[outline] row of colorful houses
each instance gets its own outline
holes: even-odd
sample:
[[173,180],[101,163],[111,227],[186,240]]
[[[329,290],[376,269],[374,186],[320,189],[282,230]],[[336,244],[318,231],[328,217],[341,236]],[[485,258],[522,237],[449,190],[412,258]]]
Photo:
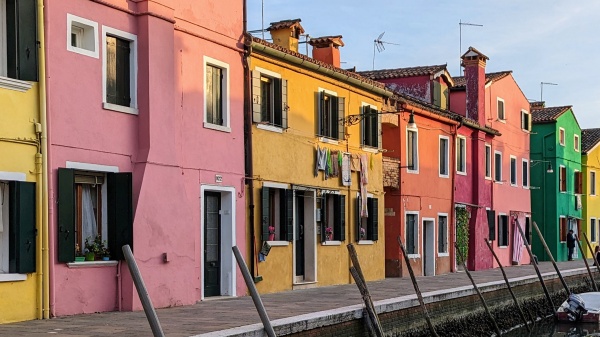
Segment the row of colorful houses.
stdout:
[[[588,235],[595,246],[599,239],[595,175],[598,159],[599,129],[581,130],[570,107],[545,108],[542,103],[530,104],[510,71],[486,72],[488,57],[472,47],[462,56],[465,76],[451,76],[445,64],[359,72],[340,68],[342,36],[311,37],[312,57],[300,53],[297,46],[304,31],[299,19],[270,23],[270,42],[246,34],[244,4],[227,0],[204,7],[188,1],[70,0],[66,1],[6,0],[0,19],[8,27],[0,65],[0,156],[9,159],[0,162],[0,323],[95,312],[142,309],[120,247],[130,244],[155,307],[185,306],[215,296],[244,296],[247,290],[230,250],[236,245],[243,253],[261,293],[352,283],[347,243],[355,243],[367,280],[407,276],[397,237],[405,243],[412,267],[420,275],[437,275],[457,270],[456,244],[467,256],[467,267],[474,270],[497,267],[484,240],[490,242],[503,265],[530,263],[515,226],[522,226],[539,259],[547,259],[531,227],[535,220],[558,260],[566,259],[564,239],[569,228]],[[97,237],[105,249],[86,261],[80,261]]]

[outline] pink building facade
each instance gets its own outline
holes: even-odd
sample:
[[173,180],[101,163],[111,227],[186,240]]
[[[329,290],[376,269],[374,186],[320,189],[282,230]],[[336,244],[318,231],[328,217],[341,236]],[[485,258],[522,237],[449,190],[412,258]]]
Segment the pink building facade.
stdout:
[[[231,252],[232,245],[245,252],[244,137],[243,124],[242,3],[229,0],[202,5],[193,0],[103,1],[63,0],[46,3],[49,154],[50,296],[51,316],[119,310],[139,310],[141,306],[121,250],[121,245],[130,244],[154,305],[160,307],[187,305],[211,296],[241,296],[246,289]],[[95,261],[78,262],[75,256],[84,254],[86,242],[100,235],[110,253],[107,261],[100,261],[101,252],[97,251]]]

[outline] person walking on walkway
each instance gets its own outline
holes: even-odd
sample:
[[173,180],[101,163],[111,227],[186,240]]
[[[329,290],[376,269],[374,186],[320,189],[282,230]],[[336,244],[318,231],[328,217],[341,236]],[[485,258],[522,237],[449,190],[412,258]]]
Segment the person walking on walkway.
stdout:
[[600,246],[596,246],[594,252],[594,266],[598,265],[600,262]]
[[573,231],[574,230],[569,230],[568,234],[567,235],[567,239],[568,257],[568,261],[572,261],[573,260],[573,256],[575,245],[576,236],[575,235]]

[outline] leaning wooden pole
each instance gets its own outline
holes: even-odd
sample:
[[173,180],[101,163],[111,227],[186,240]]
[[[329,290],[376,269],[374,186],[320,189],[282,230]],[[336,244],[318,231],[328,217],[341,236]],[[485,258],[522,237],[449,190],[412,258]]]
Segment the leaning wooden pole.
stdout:
[[402,241],[400,236],[398,236],[397,239],[402,252],[403,257],[411,278],[412,283],[416,293],[424,316],[427,322],[430,332],[432,336],[439,337],[432,323],[419,288],[411,265],[404,245]]
[[520,316],[524,324],[529,332],[531,331],[531,328],[529,327],[527,318],[526,318],[522,309],[513,291],[504,269],[497,255],[494,251],[491,245],[488,240],[484,238],[484,240],[489,249],[499,266],[508,289],[512,297],[514,302],[518,309],[519,313]]
[[600,273],[600,260],[599,262],[596,258],[596,253],[595,255],[592,249],[592,246],[585,232],[583,235],[587,243],[589,250],[593,257],[597,271]]
[[347,247],[353,265],[350,269],[350,273],[351,273],[361,293],[363,300],[365,304],[367,315],[370,321],[372,329],[372,333],[377,337],[384,337],[383,329],[377,314],[364,277],[358,258],[354,245],[350,243]]
[[490,311],[485,300],[467,267],[465,263],[465,258],[462,254],[457,243],[455,241],[455,246],[458,256],[460,257],[461,263],[474,288],[476,291],[483,305],[486,312],[490,318],[491,321],[497,334],[496,336],[501,336],[501,332],[496,322],[494,317]]
[[[546,286],[543,278],[539,270],[536,259],[534,257],[529,244],[524,244],[530,257],[530,260],[533,265],[539,280],[542,286],[545,295],[554,314],[556,315],[556,308],[554,304]],[[517,226],[519,233],[520,233],[524,243],[528,242],[522,228],[518,224],[518,219],[517,222]]]
[[597,293],[598,289],[596,283],[594,279],[590,268],[587,260],[585,256],[585,253],[582,247],[578,237],[576,240],[576,242],[580,251],[582,255],[582,258],[584,262],[590,278],[590,280],[592,284],[592,287]]
[[[536,232],[539,237],[542,244],[551,261],[556,272],[567,294],[571,294],[571,292],[564,279],[561,272],[560,271],[552,254],[546,243],[544,238],[535,221],[533,221],[533,226]],[[517,219],[517,223],[518,225],[518,221]]]

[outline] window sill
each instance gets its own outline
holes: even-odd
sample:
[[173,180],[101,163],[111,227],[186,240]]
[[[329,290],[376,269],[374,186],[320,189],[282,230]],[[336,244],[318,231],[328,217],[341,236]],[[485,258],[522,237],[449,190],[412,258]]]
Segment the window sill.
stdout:
[[420,257],[420,254],[407,254],[408,258],[411,259],[420,259],[421,255]]
[[523,189],[529,189],[529,186],[523,186]]
[[485,180],[487,180],[491,181],[492,180],[491,177],[485,177]]
[[467,173],[465,172],[457,171],[456,174],[460,175],[467,176]]
[[419,174],[419,170],[418,169],[416,170],[411,170],[407,168],[406,173],[415,174]]
[[257,124],[257,128],[260,129],[267,131],[279,133],[283,133],[283,129],[280,127],[274,125],[268,124]]
[[138,115],[138,109],[130,107],[123,106],[115,104],[104,102],[103,103],[103,109],[115,111],[129,114]]
[[375,154],[379,153],[379,149],[375,147],[363,146],[361,146],[361,150],[365,151],[366,152]]
[[506,119],[504,119],[498,118],[497,121],[502,123],[506,124]]
[[323,137],[319,137],[319,141],[325,143],[336,145],[339,145],[339,141],[334,139]]
[[449,253],[438,253],[438,257],[449,257]]
[[371,240],[360,240],[356,243],[359,245],[373,245],[375,242]]
[[23,281],[27,280],[27,275],[25,274],[0,274],[0,282],[6,282]]
[[287,241],[267,241],[268,244],[273,247],[274,246],[289,246],[290,243]]
[[497,184],[503,184],[503,182],[502,181],[494,180],[493,182]]
[[512,184],[511,182],[510,186],[514,187],[518,187],[518,185],[516,184]]
[[17,91],[20,92],[25,92],[31,89],[32,85],[30,82],[24,81],[19,80],[6,77],[0,76],[0,88]]
[[108,261],[95,261],[75,262],[71,262],[67,263],[68,268],[97,268],[115,266],[119,263],[115,260],[110,260]]
[[509,247],[507,246],[498,246],[499,249],[506,249]]
[[69,45],[68,44],[67,49],[68,51],[86,56],[98,59],[99,58],[99,54],[97,50],[89,50],[84,48],[76,47]]
[[326,246],[339,246],[341,245],[341,241],[329,240],[331,241],[326,241],[321,243],[321,245]]
[[226,126],[223,126],[206,122],[204,122],[203,127],[207,129],[210,129],[218,131],[226,132],[230,133],[231,132],[231,128]]
[[449,178],[449,175],[441,174],[439,174],[439,177],[442,178]]

